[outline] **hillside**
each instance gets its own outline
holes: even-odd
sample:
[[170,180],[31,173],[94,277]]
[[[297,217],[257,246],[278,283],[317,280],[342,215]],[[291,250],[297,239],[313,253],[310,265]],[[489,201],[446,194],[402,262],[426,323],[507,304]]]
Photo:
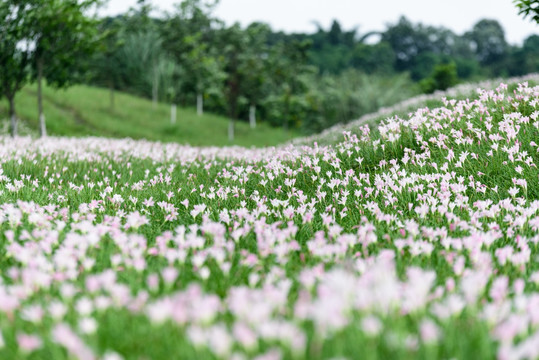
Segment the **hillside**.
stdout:
[[[272,146],[286,141],[298,135],[292,131],[285,133],[281,128],[274,128],[262,123],[252,130],[246,122],[237,121],[235,141],[231,143],[227,139],[228,118],[207,113],[198,117],[194,108],[178,108],[176,125],[170,125],[170,105],[160,104],[155,108],[149,100],[122,93],[115,93],[115,110],[110,110],[109,92],[104,89],[85,86],[75,86],[66,90],[44,89],[44,108],[49,136],[101,136],[105,137],[143,139],[166,142],[175,142],[201,146],[220,146],[229,145],[252,146]],[[36,91],[35,85],[24,88],[17,96],[16,101],[18,115],[22,119],[21,134],[37,134],[38,127]],[[3,119],[3,133],[7,133],[7,103],[4,99],[0,104],[0,119]]]
[[475,99],[443,100],[438,108],[422,107],[405,116],[388,117],[372,130],[364,124],[332,146],[288,146],[274,148],[194,147],[179,144],[92,137],[31,139],[0,137],[0,345],[0,359],[205,359],[523,359],[539,359],[539,188],[538,184],[539,86],[498,84],[494,90],[477,91]]
[[412,97],[388,107],[384,107],[375,112],[363,115],[358,119],[352,119],[346,123],[340,123],[326,129],[319,133],[304,137],[298,137],[291,140],[291,143],[295,145],[311,145],[315,142],[320,145],[338,144],[343,138],[342,133],[347,131],[360,136],[362,131],[362,126],[367,125],[373,130],[377,131],[377,126],[383,121],[389,118],[398,117],[406,117],[418,109],[427,107],[433,109],[444,105],[443,98],[458,100],[462,100],[466,99],[473,100],[477,99],[479,95],[479,90],[491,90],[497,87],[502,82],[508,84],[511,91],[515,90],[520,82],[527,82],[530,87],[539,84],[539,73],[533,73],[522,76],[502,79],[503,78],[491,79],[473,83],[463,83],[443,91],[436,91],[431,94],[423,94]]

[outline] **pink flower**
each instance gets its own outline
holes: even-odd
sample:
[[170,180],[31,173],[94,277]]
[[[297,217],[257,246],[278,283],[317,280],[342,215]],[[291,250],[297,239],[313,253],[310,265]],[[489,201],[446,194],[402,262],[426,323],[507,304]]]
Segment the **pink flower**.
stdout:
[[439,340],[441,335],[438,326],[431,320],[429,319],[425,319],[421,321],[420,326],[420,334],[421,340],[425,343],[435,343]]
[[22,350],[26,352],[31,352],[41,347],[42,346],[42,342],[41,338],[36,335],[31,335],[22,333],[18,333],[16,337],[18,345],[21,349]]
[[172,267],[166,267],[162,272],[163,279],[165,283],[166,284],[170,286],[171,285],[175,282],[178,275],[178,270]]
[[375,336],[379,335],[383,328],[383,326],[380,320],[376,317],[372,315],[363,318],[361,322],[361,327],[364,332],[368,335],[371,336]]
[[159,285],[159,278],[157,274],[149,274],[146,280],[146,284],[147,284],[149,290],[154,291],[155,291],[158,289]]
[[193,216],[193,218],[197,217],[199,214],[204,212],[206,208],[206,205],[204,204],[200,204],[198,205],[194,205],[194,209],[190,211],[191,216]]
[[153,207],[155,203],[153,199],[153,197],[149,197],[151,198],[144,200],[143,205],[147,207]]
[[256,334],[243,322],[235,322],[233,330],[233,334],[235,338],[244,348],[248,349],[252,349],[257,345],[258,341]]
[[146,216],[142,215],[137,211],[136,211],[132,213],[131,213],[127,216],[126,221],[124,228],[127,229],[132,228],[136,230],[137,229],[141,226],[144,225],[148,224],[149,222],[148,218]]
[[52,332],[52,340],[61,345],[67,349],[70,354],[77,358],[81,360],[95,360],[95,355],[71,329],[68,325],[63,323],[55,326]]

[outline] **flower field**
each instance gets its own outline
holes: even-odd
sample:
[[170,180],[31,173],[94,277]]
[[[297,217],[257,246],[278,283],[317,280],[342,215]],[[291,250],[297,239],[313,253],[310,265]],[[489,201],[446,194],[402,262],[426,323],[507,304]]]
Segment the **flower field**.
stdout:
[[383,121],[375,131],[364,125],[356,134],[347,131],[339,143],[329,146],[286,146],[265,149],[225,148],[200,148],[135,140],[48,138],[43,140],[0,138],[0,359],[265,359],[538,359],[539,351],[539,88],[522,83],[509,91],[505,84],[479,93],[476,100],[444,100],[444,108],[422,108],[404,118],[394,117]]

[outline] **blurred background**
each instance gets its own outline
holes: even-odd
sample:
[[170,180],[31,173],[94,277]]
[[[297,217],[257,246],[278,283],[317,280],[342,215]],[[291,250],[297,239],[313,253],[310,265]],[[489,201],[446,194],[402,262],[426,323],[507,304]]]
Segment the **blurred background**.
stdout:
[[184,142],[196,145],[273,145],[299,135],[316,133],[337,123],[345,123],[365,114],[421,93],[430,93],[461,83],[496,77],[516,76],[539,71],[539,42],[537,19],[537,1],[386,1],[382,2],[289,0],[154,1],[40,0],[5,0],[0,6],[0,77],[3,99],[0,103],[0,117],[3,121],[3,132],[78,136],[91,135],[142,138],[154,140]]

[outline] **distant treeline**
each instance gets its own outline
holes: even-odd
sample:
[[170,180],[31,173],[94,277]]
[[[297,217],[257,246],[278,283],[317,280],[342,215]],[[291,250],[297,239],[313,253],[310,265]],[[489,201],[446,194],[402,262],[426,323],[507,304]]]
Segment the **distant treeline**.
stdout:
[[232,132],[235,119],[255,123],[255,118],[285,128],[299,128],[307,132],[315,132],[339,122],[345,122],[418,93],[444,89],[459,82],[497,76],[513,76],[539,71],[539,36],[533,35],[527,38],[520,47],[507,44],[502,26],[495,20],[481,20],[466,33],[458,35],[445,28],[415,24],[403,17],[380,32],[360,33],[356,29],[344,30],[336,20],[329,29],[321,28],[311,34],[289,34],[273,31],[268,24],[253,23],[244,28],[237,24],[227,26],[212,14],[217,0],[185,0],[178,3],[172,12],[156,16],[149,0],[139,0],[137,6],[126,13],[113,17],[85,20],[84,9],[97,4],[99,0],[6,0],[0,4],[0,30],[9,35],[0,39],[0,75],[11,79],[2,86],[2,93],[13,103],[13,96],[28,78],[40,84],[42,78],[52,85],[64,86],[75,81],[110,88],[110,106],[114,109],[114,91],[119,90],[165,102],[197,107],[199,114],[206,110],[230,117]]
[[175,11],[159,18],[150,17],[151,3],[141,0],[138,7],[125,14],[100,20],[100,28],[106,36],[103,49],[89,64],[91,83],[183,105],[197,105],[232,118],[247,120],[256,107],[256,116],[277,126],[304,128],[308,132],[317,131],[338,122],[348,121],[379,107],[388,105],[420,91],[429,92],[453,85],[459,81],[497,76],[511,76],[539,71],[539,35],[529,36],[520,47],[507,44],[502,26],[496,20],[481,20],[468,32],[460,36],[445,28],[415,24],[403,17],[384,31],[361,34],[355,29],[345,31],[336,20],[327,31],[320,26],[313,34],[289,34],[274,31],[266,24],[254,23],[242,29],[238,24],[228,27],[212,15],[213,5],[201,0],[187,0],[176,6]]

